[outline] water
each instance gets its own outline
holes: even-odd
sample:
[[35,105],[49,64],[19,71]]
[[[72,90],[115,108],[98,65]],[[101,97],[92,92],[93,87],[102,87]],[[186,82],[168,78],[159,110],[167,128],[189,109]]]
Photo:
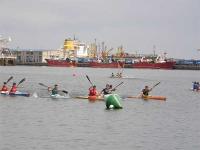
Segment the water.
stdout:
[[[26,80],[18,90],[31,92],[33,96],[28,98],[24,97],[10,97],[0,96],[0,150],[64,150],[68,149],[107,150],[113,149],[118,150],[124,149],[129,150],[156,150],[154,149],[164,150],[182,149],[200,150],[200,119],[200,93],[190,91],[191,81],[199,81],[200,71],[166,70],[132,69],[124,69],[124,75],[134,78],[130,79],[114,79],[108,78],[112,72],[117,73],[117,69],[70,68],[48,67],[37,67],[12,66],[8,67],[1,67],[0,82],[6,81],[13,74],[14,80],[10,82],[11,85],[13,81],[18,82],[26,76]],[[138,95],[143,87],[146,85],[152,86],[161,80],[161,84],[156,87],[151,93],[153,95],[167,96],[167,101],[146,101],[134,99],[126,99],[122,101],[124,109],[120,110],[106,110],[104,102],[99,102],[91,103],[86,100],[70,99],[53,100],[49,98],[40,98],[40,96],[48,96],[46,90],[41,86],[37,84],[40,82],[49,85],[58,84],[60,89],[68,90],[73,95],[86,95],[90,84],[85,76],[89,76],[91,81],[101,90],[107,82],[115,86],[123,80],[124,84],[118,87],[116,92],[121,95]]]

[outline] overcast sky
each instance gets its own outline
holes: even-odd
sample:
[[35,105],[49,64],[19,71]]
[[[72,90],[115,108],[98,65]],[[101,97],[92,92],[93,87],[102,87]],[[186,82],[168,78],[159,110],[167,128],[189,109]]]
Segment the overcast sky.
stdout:
[[50,49],[59,48],[63,43],[65,38],[74,37],[74,35],[80,40],[87,43],[94,42],[94,38],[99,42],[104,41],[108,48],[116,48],[121,45],[123,45],[126,52],[133,53],[141,53],[146,54],[153,53],[153,45],[155,45],[157,53],[167,52],[168,57],[181,58],[187,58],[200,59],[200,50],[198,53],[197,49],[200,49],[200,0],[0,0],[0,34],[6,37],[11,35],[12,41],[9,45],[12,49],[18,47],[23,48]]

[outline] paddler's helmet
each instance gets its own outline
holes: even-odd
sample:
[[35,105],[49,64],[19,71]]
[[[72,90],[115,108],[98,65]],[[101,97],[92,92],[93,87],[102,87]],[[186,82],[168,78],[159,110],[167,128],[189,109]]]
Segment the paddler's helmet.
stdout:
[[6,82],[3,83],[6,84]]
[[16,85],[15,81],[13,84],[14,85]]
[[96,85],[93,85],[93,88],[96,88]]
[[59,85],[55,84],[54,87],[55,85],[55,87]]

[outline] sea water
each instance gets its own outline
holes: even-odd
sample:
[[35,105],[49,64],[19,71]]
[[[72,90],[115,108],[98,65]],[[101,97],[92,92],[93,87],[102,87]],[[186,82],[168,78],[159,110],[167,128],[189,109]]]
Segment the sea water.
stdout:
[[[112,72],[117,73],[119,69],[72,68],[58,67],[2,66],[0,69],[0,82],[1,84],[11,76],[15,77],[9,84],[11,86],[13,82],[17,82],[26,77],[26,81],[19,85],[18,91],[26,91],[31,93],[31,97],[18,97],[0,96],[0,150],[64,150],[69,149],[80,150],[84,149],[91,150],[108,150],[112,149],[119,150],[171,150],[175,149],[196,150],[200,150],[200,92],[194,92],[190,90],[193,81],[199,81],[200,71],[177,70],[125,69],[123,71],[124,79],[110,78]],[[168,100],[164,101],[151,100],[147,101],[136,99],[123,99],[122,104],[124,109],[116,110],[107,110],[104,101],[90,102],[88,100],[72,98],[76,96],[84,96],[88,94],[88,89],[91,85],[86,76],[87,74],[91,82],[97,86],[98,91],[101,91],[107,83],[115,86],[123,81],[124,83],[117,88],[116,93],[124,97],[129,96],[137,96],[145,85],[152,86],[159,82],[162,82],[152,90],[151,95],[162,96],[166,96]],[[51,99],[46,88],[37,83],[42,83],[46,85],[51,86],[58,84],[59,89],[69,91],[71,98],[67,99]]]

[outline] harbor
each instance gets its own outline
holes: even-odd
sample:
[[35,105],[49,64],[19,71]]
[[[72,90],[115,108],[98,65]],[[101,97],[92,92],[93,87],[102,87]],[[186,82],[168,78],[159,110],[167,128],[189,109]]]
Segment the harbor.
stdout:
[[64,40],[63,48],[59,49],[19,49],[21,48],[13,49],[9,49],[7,46],[8,42],[10,42],[8,38],[1,38],[1,50],[0,65],[12,65],[43,66],[66,67],[81,67],[104,68],[129,68],[152,69],[172,69],[195,70],[200,70],[200,60],[187,60],[171,58],[167,58],[166,53],[160,54],[162,55],[155,54],[155,49],[153,54],[131,54],[124,51],[123,46],[119,46],[116,50],[116,52],[111,53],[113,50],[113,48],[108,49],[104,42],[101,42],[101,46],[98,47],[96,42],[89,44],[85,44],[85,43],[74,38],[74,39],[69,38]]

